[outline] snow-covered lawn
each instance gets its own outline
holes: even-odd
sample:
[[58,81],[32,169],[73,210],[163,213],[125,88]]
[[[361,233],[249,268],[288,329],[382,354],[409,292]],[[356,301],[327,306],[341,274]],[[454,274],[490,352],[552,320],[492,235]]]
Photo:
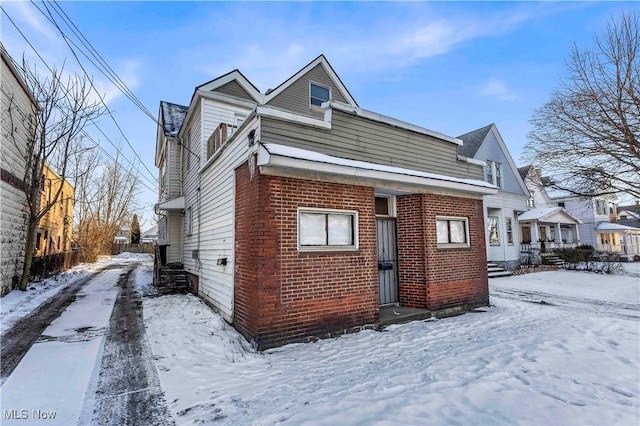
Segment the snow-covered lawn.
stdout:
[[318,424],[593,424],[640,425],[640,280],[638,276],[606,275],[581,272],[557,271],[490,280],[492,307],[458,317],[390,326],[383,332],[367,331],[309,344],[294,344],[260,353],[253,352],[239,334],[195,297],[186,294],[144,300],[145,324],[166,398],[178,424],[214,423],[235,424],[313,423]]

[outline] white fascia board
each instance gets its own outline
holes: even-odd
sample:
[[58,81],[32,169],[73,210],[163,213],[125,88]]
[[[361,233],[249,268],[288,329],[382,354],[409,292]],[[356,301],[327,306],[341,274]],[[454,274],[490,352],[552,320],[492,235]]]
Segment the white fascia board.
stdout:
[[467,163],[481,166],[485,167],[486,162],[476,159],[467,157],[460,155],[458,155],[457,158],[460,161],[467,162]]
[[366,118],[370,120],[387,124],[392,126],[409,130],[422,134],[430,136],[458,145],[463,145],[463,140],[443,134],[435,131],[384,115],[350,105],[335,101],[331,101],[330,104],[331,107],[341,111],[353,114],[360,117]]
[[[449,190],[482,195],[492,195],[498,193],[498,188],[485,182],[468,179],[463,179],[433,174],[352,160],[338,159],[342,164],[337,164],[325,161],[301,158],[272,153],[264,145],[260,143],[257,166],[262,166],[287,169],[360,179],[370,181],[381,181],[420,187]],[[321,154],[317,156],[332,158],[332,157]],[[282,148],[303,151],[296,148]],[[271,147],[278,146],[273,144],[267,144]]]
[[256,107],[256,103],[251,102],[221,94],[215,92],[207,91],[202,89],[198,89],[196,94],[202,97],[202,98],[209,99],[225,103],[236,106],[245,107],[243,108],[252,109]]
[[321,128],[327,130],[331,129],[330,113],[325,112],[325,120],[321,120],[288,112],[270,107],[264,106],[256,106],[256,112],[258,116],[269,118],[273,118],[305,125]]

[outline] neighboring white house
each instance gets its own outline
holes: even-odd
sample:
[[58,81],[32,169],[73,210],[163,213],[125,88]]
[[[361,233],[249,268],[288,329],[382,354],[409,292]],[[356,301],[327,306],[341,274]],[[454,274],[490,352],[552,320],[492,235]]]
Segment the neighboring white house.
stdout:
[[25,161],[24,154],[26,150],[27,139],[29,132],[29,122],[35,122],[34,113],[38,104],[35,98],[26,85],[16,65],[5,50],[4,46],[0,44],[1,62],[0,74],[2,78],[1,105],[2,110],[1,117],[2,126],[1,131],[2,146],[0,161],[1,167],[0,204],[1,208],[0,225],[2,240],[0,247],[0,295],[4,295],[13,289],[22,274],[27,228],[27,203],[24,191]]
[[518,231],[518,215],[527,210],[527,202],[529,198],[529,192],[495,124],[492,124],[459,136],[463,143],[458,150],[459,155],[476,161],[484,167],[484,178],[486,182],[496,185],[500,188],[497,194],[483,196],[487,257],[488,261],[510,270],[517,268],[520,263],[520,251],[521,237]]
[[[561,222],[556,226],[538,227],[538,234],[530,233],[532,242],[546,240],[546,248],[554,248],[559,243],[567,243],[574,241],[592,246],[598,251],[620,254],[623,260],[634,260],[640,252],[640,229],[629,225],[629,219],[633,223],[634,206],[629,206],[620,214],[615,197],[611,195],[595,194],[591,197],[581,196],[566,191],[552,188],[550,180],[540,176],[540,171],[527,166],[519,169],[525,178],[525,182],[530,189],[531,197],[528,204],[540,212],[544,210],[548,212],[560,208],[564,209],[569,216],[563,215],[565,222]],[[578,221],[578,226],[574,234],[570,229],[572,218]],[[623,215],[625,218],[624,223],[616,223]],[[556,238],[560,235],[561,242]],[[532,212],[527,212],[530,217]]]
[[130,243],[131,239],[131,234],[128,226],[124,226],[119,229],[119,230],[114,238],[114,243],[116,244],[125,245]]
[[155,225],[142,233],[141,238],[141,243],[147,243],[156,242],[158,239],[158,227],[159,226]]

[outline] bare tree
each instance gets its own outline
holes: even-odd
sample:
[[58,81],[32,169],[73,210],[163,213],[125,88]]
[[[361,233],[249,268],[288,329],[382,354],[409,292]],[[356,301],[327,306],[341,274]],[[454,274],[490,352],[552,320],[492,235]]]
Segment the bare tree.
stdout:
[[533,127],[529,134],[523,157],[541,168],[552,177],[553,186],[581,195],[625,193],[640,199],[640,22],[638,13],[622,14],[619,19],[613,19],[608,23],[606,33],[594,37],[593,48],[581,50],[575,45],[567,63],[568,71],[559,88],[552,93],[549,101],[536,111],[530,121]]
[[138,186],[138,176],[132,168],[127,168],[121,163],[119,155],[102,165],[98,157],[88,155],[80,158],[76,163],[76,169],[80,171],[90,167],[101,169],[99,175],[80,175],[76,183],[76,191],[78,207],[76,234],[77,244],[84,250],[85,260],[90,262],[96,260],[99,254],[110,254],[111,246],[118,231],[131,220],[131,213],[135,207],[135,198]]
[[[9,136],[26,162],[25,172],[23,181],[27,204],[27,239],[25,247],[23,272],[19,285],[20,290],[26,290],[34,252],[36,234],[39,222],[60,199],[63,188],[62,184],[68,176],[68,160],[85,126],[100,116],[102,109],[99,103],[95,102],[92,97],[91,81],[78,76],[69,76],[64,84],[62,80],[63,70],[53,70],[50,75],[42,77],[36,68],[30,68],[25,62],[24,67],[24,80],[38,102],[33,108],[32,115],[36,119],[22,126],[28,131],[26,148],[17,143],[16,132],[18,128],[17,123],[22,118],[15,114],[15,110],[10,105],[9,110],[12,131]],[[61,181],[46,200],[41,198],[42,175],[46,164],[55,171]]]

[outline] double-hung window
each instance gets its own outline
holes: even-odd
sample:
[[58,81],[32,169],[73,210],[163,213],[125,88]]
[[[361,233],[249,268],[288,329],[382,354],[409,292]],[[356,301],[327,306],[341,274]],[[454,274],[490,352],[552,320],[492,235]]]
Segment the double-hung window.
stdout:
[[329,251],[356,250],[358,247],[358,215],[357,211],[345,210],[322,209],[300,208],[298,211],[298,251]]
[[320,107],[323,102],[330,100],[330,95],[331,93],[330,88],[319,85],[314,83],[310,83],[310,105]]
[[439,248],[458,247],[468,247],[469,243],[468,222],[467,218],[461,217],[436,217],[437,239],[437,244]]
[[503,186],[502,179],[502,170],[501,163],[499,163],[495,162],[495,182],[494,184],[500,188],[504,187]]
[[491,184],[493,184],[493,161],[489,160],[487,160],[485,166],[485,181]]

